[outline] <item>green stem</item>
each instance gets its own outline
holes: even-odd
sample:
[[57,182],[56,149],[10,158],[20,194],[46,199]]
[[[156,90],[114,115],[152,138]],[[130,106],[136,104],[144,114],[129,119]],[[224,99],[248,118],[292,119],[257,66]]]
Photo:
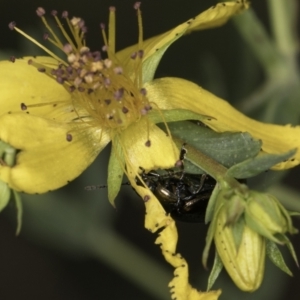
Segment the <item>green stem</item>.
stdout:
[[267,2],[269,7],[270,17],[271,24],[275,40],[277,47],[281,54],[287,57],[293,57],[297,51],[297,44],[296,35],[293,27],[297,24],[296,20],[297,12],[297,5],[295,0],[268,0]]
[[295,190],[284,185],[278,185],[278,184],[268,188],[268,192],[276,196],[284,206],[288,208],[289,210],[294,211],[300,212],[300,196],[299,192]]
[[[228,169],[210,157],[191,146],[187,144],[183,147],[187,150],[187,154],[188,160],[202,169],[208,174],[214,178],[221,183],[225,182],[234,188],[238,188],[240,185],[238,181],[234,178],[230,176],[227,175],[227,173]],[[184,142],[180,139],[173,137],[173,139],[175,143],[179,149],[182,147],[183,143]]]
[[[281,68],[283,61],[281,56],[277,50],[275,44],[270,38],[263,25],[257,17],[252,9],[249,10],[240,15],[233,18],[233,21],[237,29],[240,33],[242,37],[250,47],[252,51],[263,67],[264,70],[269,78],[273,77],[274,73],[277,74],[277,70],[278,66]],[[277,0],[274,2],[278,2],[282,0]]]

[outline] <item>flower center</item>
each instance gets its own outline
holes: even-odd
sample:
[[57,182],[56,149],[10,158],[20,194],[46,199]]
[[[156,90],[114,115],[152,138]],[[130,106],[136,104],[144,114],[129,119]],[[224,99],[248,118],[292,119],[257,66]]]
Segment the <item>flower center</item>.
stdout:
[[[49,32],[44,34],[44,39],[49,41],[65,53],[67,57],[65,62],[49,50],[15,26],[14,22],[10,23],[10,28],[16,30],[31,40],[59,62],[55,67],[41,64],[32,58],[29,63],[64,86],[67,91],[71,93],[72,104],[77,112],[79,118],[95,124],[95,122],[103,128],[112,129],[124,129],[131,123],[137,120],[151,109],[151,107],[146,96],[146,90],[141,87],[142,78],[142,64],[143,52],[141,48],[142,33],[141,16],[138,3],[133,7],[138,11],[139,35],[139,41],[137,51],[131,54],[130,59],[131,61],[130,66],[135,72],[134,76],[128,74],[127,66],[122,66],[116,57],[115,52],[115,7],[110,8],[109,30],[107,39],[105,32],[105,26],[101,23],[104,45],[101,51],[91,51],[86,45],[84,36],[87,30],[83,19],[75,17],[69,20],[67,11],[62,13],[62,17],[67,24],[71,35],[69,35],[58,17],[56,10],[51,13],[66,41],[64,44],[61,40],[49,25],[45,17],[45,10],[41,7],[36,10],[37,14],[42,20]],[[22,103],[21,107],[23,110],[30,106]],[[48,103],[34,104],[32,106],[43,105],[48,105]],[[134,68],[131,67],[133,62]]]

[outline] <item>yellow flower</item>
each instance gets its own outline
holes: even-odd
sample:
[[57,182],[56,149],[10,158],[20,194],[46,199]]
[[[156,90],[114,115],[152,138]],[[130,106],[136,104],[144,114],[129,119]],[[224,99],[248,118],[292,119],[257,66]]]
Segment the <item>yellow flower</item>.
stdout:
[[[65,40],[61,41],[46,21],[44,8],[38,8],[37,13],[44,23],[49,33],[44,35],[46,39],[59,48],[67,57],[63,60],[16,27],[14,22],[10,23],[9,27],[18,31],[47,52],[51,57],[26,58],[14,60],[14,64],[6,61],[1,62],[0,75],[1,80],[0,85],[2,100],[0,123],[0,138],[20,151],[15,166],[0,166],[0,179],[9,184],[13,189],[30,193],[41,193],[61,187],[78,176],[88,167],[103,148],[112,140],[113,148],[110,165],[122,169],[109,174],[109,193],[112,202],[116,192],[110,192],[110,186],[115,182],[121,183],[121,176],[125,170],[131,183],[135,186],[135,179],[142,166],[146,170],[173,167],[178,157],[178,150],[173,143],[171,138],[155,125],[153,119],[157,122],[170,121],[163,116],[166,99],[156,99],[155,84],[149,86],[150,95],[145,84],[150,84],[162,55],[170,45],[182,35],[191,31],[221,25],[233,14],[247,7],[247,3],[241,2],[219,4],[194,18],[159,36],[143,41],[141,16],[138,2],[135,6],[138,13],[139,35],[138,44],[115,53],[115,8],[110,7],[109,33],[105,34],[104,25],[101,26],[105,45],[102,52],[91,52],[86,45],[84,34],[86,30],[84,22],[81,18],[68,19],[68,12],[63,12],[62,16],[66,25],[62,24],[55,11],[51,12]],[[176,89],[166,96],[171,102],[178,90]],[[71,38],[66,31],[67,25],[71,33]],[[108,57],[102,59],[103,51]],[[159,84],[157,92],[162,89]],[[215,102],[220,100],[215,96]],[[186,82],[182,80],[181,85]]]
[[[41,193],[61,187],[78,176],[88,167],[103,148],[111,141],[113,146],[109,164],[108,185],[110,202],[113,202],[121,183],[124,171],[133,186],[146,202],[147,213],[146,227],[153,231],[165,227],[160,236],[159,242],[166,258],[176,269],[176,276],[169,287],[177,299],[217,299],[221,291],[204,293],[193,289],[188,283],[188,268],[183,258],[175,254],[177,236],[174,221],[167,216],[160,204],[147,188],[136,184],[135,180],[142,168],[148,170],[173,167],[179,156],[179,152],[170,135],[166,135],[155,123],[189,119],[201,119],[200,115],[192,111],[178,111],[176,105],[171,110],[165,107],[166,99],[156,99],[155,85],[149,85],[153,98],[148,92],[147,85],[153,81],[154,73],[163,54],[171,44],[183,35],[192,31],[221,25],[227,21],[230,16],[248,7],[246,0],[218,4],[192,19],[159,36],[143,41],[141,15],[138,3],[134,4],[138,14],[139,38],[138,44],[115,53],[115,8],[110,7],[110,17],[107,37],[103,25],[101,25],[105,45],[101,52],[91,52],[86,44],[84,36],[86,30],[84,22],[81,18],[68,19],[68,12],[63,12],[64,26],[57,16],[56,10],[51,12],[65,40],[63,42],[48,25],[43,8],[38,8],[37,13],[44,23],[49,33],[43,37],[63,51],[67,58],[62,59],[17,28],[14,21],[8,26],[22,34],[47,52],[50,57],[27,57],[23,59],[11,58],[12,62],[1,62],[0,75],[1,106],[0,127],[0,138],[19,151],[14,166],[0,165],[0,179],[8,183],[11,188],[29,193]],[[175,89],[167,96],[170,101],[179,90]],[[179,85],[187,84],[185,88],[189,88],[189,83],[182,80]],[[67,34],[65,27],[71,32],[71,37]],[[165,254],[165,250],[170,250],[169,255]],[[220,100],[215,96],[215,102]]]
[[[146,225],[153,232],[160,228],[164,228],[158,240],[167,261],[176,268],[171,288],[177,299],[217,299],[221,291],[205,293],[198,292],[188,285],[188,270],[184,259],[175,254],[177,239],[177,234],[174,222],[164,211],[159,203],[147,187],[137,186],[135,179],[139,174],[141,167],[147,171],[160,168],[172,168],[179,157],[179,152],[171,138],[154,124],[162,122],[190,119],[191,113],[197,119],[206,114],[212,118],[201,119],[213,129],[219,131],[247,131],[257,138],[263,140],[263,150],[270,153],[282,153],[300,145],[300,127],[280,126],[261,123],[250,119],[238,112],[226,102],[190,82],[176,78],[165,78],[153,80],[155,71],[162,56],[169,46],[183,35],[192,31],[222,25],[232,15],[248,7],[247,1],[237,1],[220,3],[192,19],[159,36],[143,41],[141,15],[138,2],[134,5],[138,13],[139,39],[137,44],[116,53],[115,49],[115,8],[110,7],[110,18],[107,37],[103,25],[101,26],[105,45],[101,52],[93,52],[87,47],[84,35],[86,30],[84,21],[79,18],[68,19],[68,12],[63,12],[64,26],[57,16],[56,10],[51,12],[65,41],[60,39],[47,23],[44,9],[38,7],[37,12],[50,33],[43,37],[62,50],[66,57],[62,59],[24,33],[12,22],[9,27],[18,31],[47,52],[49,57],[24,58],[1,63],[0,74],[1,111],[0,115],[0,139],[18,150],[16,161],[14,166],[0,165],[0,179],[9,184],[12,189],[29,193],[41,193],[61,187],[78,176],[89,166],[104,147],[111,141],[113,146],[109,164],[108,184],[110,201],[113,202],[121,183],[123,172],[127,175],[130,182],[145,201],[147,210]],[[300,159],[298,152],[294,159],[281,164],[277,168],[288,168],[298,164]],[[70,37],[65,28],[72,32]]]

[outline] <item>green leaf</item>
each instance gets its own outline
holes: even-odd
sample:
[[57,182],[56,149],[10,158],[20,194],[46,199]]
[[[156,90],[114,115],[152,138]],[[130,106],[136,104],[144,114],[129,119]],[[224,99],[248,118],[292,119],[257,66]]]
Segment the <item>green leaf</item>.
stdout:
[[14,190],[13,191],[13,197],[16,205],[17,213],[17,224],[16,235],[20,235],[19,234],[21,230],[22,223],[23,207],[20,194]]
[[172,134],[173,135],[181,139],[198,150],[207,155],[221,164],[226,167],[230,167],[247,159],[256,156],[259,152],[261,148],[261,141],[253,139],[249,133],[234,133],[230,132],[218,133],[204,126],[198,125],[192,122],[186,122],[169,123],[168,126]]
[[274,242],[267,239],[266,244],[266,253],[267,255],[274,264],[284,272],[291,276],[293,276],[292,272],[290,270],[285,263],[280,251],[277,246]]
[[115,142],[112,148],[108,166],[108,180],[107,178],[108,186],[108,198],[110,203],[115,207],[115,199],[119,192],[120,191],[123,178],[124,171],[125,165],[124,161],[124,157],[121,150],[121,146],[119,142]]
[[10,199],[11,191],[7,184],[2,181],[0,181],[0,212],[6,207]]
[[208,280],[207,291],[209,291],[212,287],[219,275],[223,268],[223,264],[217,251],[215,251],[215,255],[213,267],[210,273]]
[[297,266],[299,267],[299,265],[296,253],[292,244],[286,235],[283,235],[282,237],[288,248]]
[[260,154],[256,157],[252,157],[240,163],[236,164],[228,170],[227,174],[236,178],[239,179],[252,177],[258,175],[258,174],[270,169],[271,167],[292,157],[296,153],[296,149],[294,149],[282,154]]

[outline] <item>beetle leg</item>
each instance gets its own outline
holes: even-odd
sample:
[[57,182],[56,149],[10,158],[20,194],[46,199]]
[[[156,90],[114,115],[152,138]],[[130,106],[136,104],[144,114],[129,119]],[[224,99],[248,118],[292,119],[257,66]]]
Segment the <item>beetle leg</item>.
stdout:
[[185,212],[187,212],[191,210],[195,204],[196,204],[201,201],[206,200],[210,198],[211,193],[206,193],[202,195],[200,195],[197,197],[191,200],[185,202],[182,208]]
[[207,174],[202,174],[200,179],[200,183],[198,189],[195,191],[191,193],[195,194],[198,194],[201,190],[203,187],[205,181],[207,177]]

